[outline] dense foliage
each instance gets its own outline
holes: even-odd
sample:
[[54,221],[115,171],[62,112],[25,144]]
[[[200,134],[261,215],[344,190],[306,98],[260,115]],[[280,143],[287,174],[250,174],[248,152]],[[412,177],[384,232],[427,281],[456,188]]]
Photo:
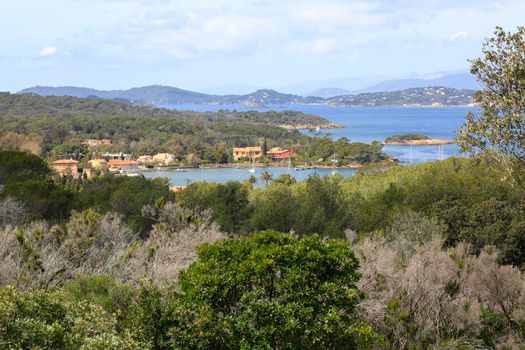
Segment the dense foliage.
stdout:
[[388,155],[382,152],[382,144],[378,142],[374,142],[370,144],[358,142],[351,142],[347,137],[342,137],[334,141],[329,138],[326,137],[322,138],[316,138],[311,141],[309,145],[301,149],[299,153],[302,159],[313,164],[319,164],[335,166],[345,166],[351,164],[355,165],[364,164],[379,163],[388,159]]
[[386,138],[384,142],[387,143],[403,143],[408,141],[421,140],[428,140],[429,138],[428,136],[420,134],[404,134],[400,135],[394,135]]
[[484,88],[475,95],[475,101],[480,104],[481,110],[477,116],[472,113],[467,113],[465,123],[459,131],[458,136],[459,143],[465,151],[477,152],[481,150],[493,156],[505,164],[508,173],[514,181],[523,184],[525,171],[525,134],[523,123],[525,116],[525,70],[524,66],[525,44],[525,26],[520,26],[515,33],[506,32],[501,28],[497,28],[493,36],[485,41],[482,51],[484,56],[472,61],[471,71]]
[[283,129],[277,125],[289,125],[316,126],[329,124],[325,119],[292,111],[277,112],[271,111],[262,113],[253,111],[235,112],[222,110],[217,112],[185,112],[132,106],[111,101],[73,98],[69,97],[43,97],[32,95],[14,95],[3,93],[0,97],[0,147],[4,149],[27,150],[37,154],[42,153],[53,159],[63,157],[86,161],[91,154],[82,143],[86,138],[110,139],[113,143],[97,148],[98,152],[106,151],[132,153],[136,156],[167,152],[172,154],[184,164],[195,165],[204,162],[225,163],[232,159],[232,147],[259,145],[260,140],[264,138],[267,149],[278,146],[296,150],[303,149],[301,161],[318,164],[331,162],[327,160],[337,148],[340,165],[378,162],[386,158],[379,145],[370,145],[362,143],[350,143],[346,138],[334,142],[328,139],[312,139],[295,130]]
[[360,298],[356,283],[359,277],[357,262],[345,243],[334,241],[323,242],[316,235],[301,239],[271,231],[252,234],[249,238],[229,240],[213,245],[199,248],[197,261],[180,277],[180,301],[177,309],[181,320],[175,329],[174,338],[179,348],[248,349],[316,349],[354,349],[371,330],[357,322],[354,310]]

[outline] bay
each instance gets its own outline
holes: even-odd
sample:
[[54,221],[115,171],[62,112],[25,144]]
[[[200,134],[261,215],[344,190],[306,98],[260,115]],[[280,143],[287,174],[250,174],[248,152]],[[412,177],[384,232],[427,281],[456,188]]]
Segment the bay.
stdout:
[[[389,136],[410,133],[423,134],[436,139],[451,139],[455,137],[455,132],[462,125],[466,112],[478,112],[479,107],[341,107],[325,105],[277,105],[255,109],[259,111],[278,110],[295,110],[320,116],[343,126],[339,129],[326,129],[318,133],[302,130],[302,132],[310,136],[321,137],[328,135],[335,139],[342,137],[346,137],[354,142],[363,142],[382,141]],[[224,168],[214,168],[210,169],[190,169],[186,172],[148,172],[144,174],[148,177],[162,176],[170,178],[170,182],[174,185],[185,185],[190,182],[203,180],[222,183],[232,180],[240,181],[245,180],[252,174],[246,169]],[[398,159],[403,164],[411,164],[444,159],[451,156],[466,156],[461,154],[458,146],[453,144],[438,146],[411,146],[387,145],[383,147],[384,152]],[[255,168],[256,176],[260,177],[260,173],[265,170],[270,172],[274,178],[288,172],[299,180],[305,179],[312,174],[328,175],[333,172],[329,169],[321,169],[297,171],[274,167],[267,167],[263,169]],[[165,105],[160,107],[182,110],[203,111],[217,111],[223,109],[245,111],[254,109],[244,105]],[[338,173],[344,176],[351,176],[356,172],[351,169],[339,169]]]

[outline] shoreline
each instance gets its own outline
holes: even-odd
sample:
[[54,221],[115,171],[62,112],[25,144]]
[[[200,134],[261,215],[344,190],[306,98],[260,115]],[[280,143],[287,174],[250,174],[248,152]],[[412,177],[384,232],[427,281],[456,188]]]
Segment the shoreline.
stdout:
[[413,146],[437,145],[457,144],[456,143],[456,141],[452,140],[436,139],[427,139],[423,140],[415,140],[403,141],[383,142],[384,145],[397,145],[404,146],[402,145]]
[[[199,169],[233,169],[237,168],[241,169],[260,168],[262,169],[271,167],[276,168],[288,168],[288,165],[280,163],[266,165],[261,163],[250,164],[246,163],[239,164],[235,163],[224,164],[205,166],[170,166],[155,168],[140,169],[140,172],[153,172],[157,171],[164,172],[184,172],[188,170]],[[289,168],[302,170],[315,169],[361,169],[390,166],[395,166],[399,164],[397,160],[393,158],[379,163],[367,164],[351,164],[343,166],[335,167],[328,165],[294,165]]]

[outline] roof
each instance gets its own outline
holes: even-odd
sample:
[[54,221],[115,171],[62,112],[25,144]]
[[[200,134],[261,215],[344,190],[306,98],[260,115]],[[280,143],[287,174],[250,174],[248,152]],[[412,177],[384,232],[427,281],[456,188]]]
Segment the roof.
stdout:
[[266,153],[271,154],[278,154],[283,152],[287,150],[284,149],[279,147],[275,147],[271,149]]
[[108,164],[109,163],[111,165],[118,165],[116,166],[123,165],[133,165],[137,164],[137,162],[128,160],[109,160]]
[[285,150],[285,151],[274,155],[275,158],[284,159],[284,158],[293,157],[297,156],[298,155],[294,152],[290,150]]
[[78,161],[70,159],[60,159],[62,160],[57,160],[52,162],[53,165],[74,165],[78,164]]

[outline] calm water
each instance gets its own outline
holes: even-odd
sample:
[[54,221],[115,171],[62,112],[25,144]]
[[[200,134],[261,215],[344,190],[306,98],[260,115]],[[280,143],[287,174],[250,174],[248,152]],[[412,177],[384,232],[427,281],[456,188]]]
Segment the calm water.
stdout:
[[[477,111],[477,107],[440,107],[436,108],[422,107],[374,107],[370,108],[358,107],[337,107],[322,105],[293,105],[289,106],[273,106],[257,109],[259,111],[292,109],[311,114],[315,114],[342,125],[342,129],[323,130],[318,136],[329,134],[335,139],[345,136],[352,141],[371,142],[375,140],[382,141],[388,136],[411,133],[423,134],[432,138],[447,139],[452,139],[456,130],[463,122],[465,114],[470,111]],[[441,159],[451,156],[461,156],[459,148],[455,145],[437,146],[384,146],[383,150],[388,154],[400,160],[405,164],[417,163]],[[147,173],[147,176],[160,176],[169,177],[173,185],[185,185],[188,181],[199,181],[203,179],[207,181],[225,182],[229,180],[242,180],[250,176],[247,169],[197,169],[182,173]],[[241,105],[169,105],[164,107],[182,110],[207,111],[214,111],[225,109],[244,111],[254,109]],[[301,181],[314,171],[303,171],[297,172],[292,169],[291,174]],[[265,168],[275,177],[288,170],[280,168]],[[339,170],[340,175],[349,176],[353,174],[354,170]],[[329,175],[331,170],[315,170],[322,175]],[[302,130],[306,134],[312,136],[317,134]],[[255,169],[259,173],[265,170]]]
[[[313,169],[296,171],[295,168],[266,167],[262,168],[255,168],[255,173],[251,173],[249,168],[222,168],[200,169],[189,169],[185,172],[167,171],[160,171],[144,172],[144,176],[148,178],[163,177],[169,178],[172,185],[186,185],[193,182],[202,181],[224,183],[231,180],[239,181],[248,180],[252,174],[257,178],[256,187],[260,187],[264,186],[264,182],[261,178],[261,174],[265,171],[271,172],[273,179],[283,174],[289,174],[294,177],[299,181],[306,180],[311,174],[317,174],[324,176],[332,174],[332,170],[328,169]],[[350,169],[336,169],[335,173],[345,176],[350,176],[354,174],[356,170]]]

